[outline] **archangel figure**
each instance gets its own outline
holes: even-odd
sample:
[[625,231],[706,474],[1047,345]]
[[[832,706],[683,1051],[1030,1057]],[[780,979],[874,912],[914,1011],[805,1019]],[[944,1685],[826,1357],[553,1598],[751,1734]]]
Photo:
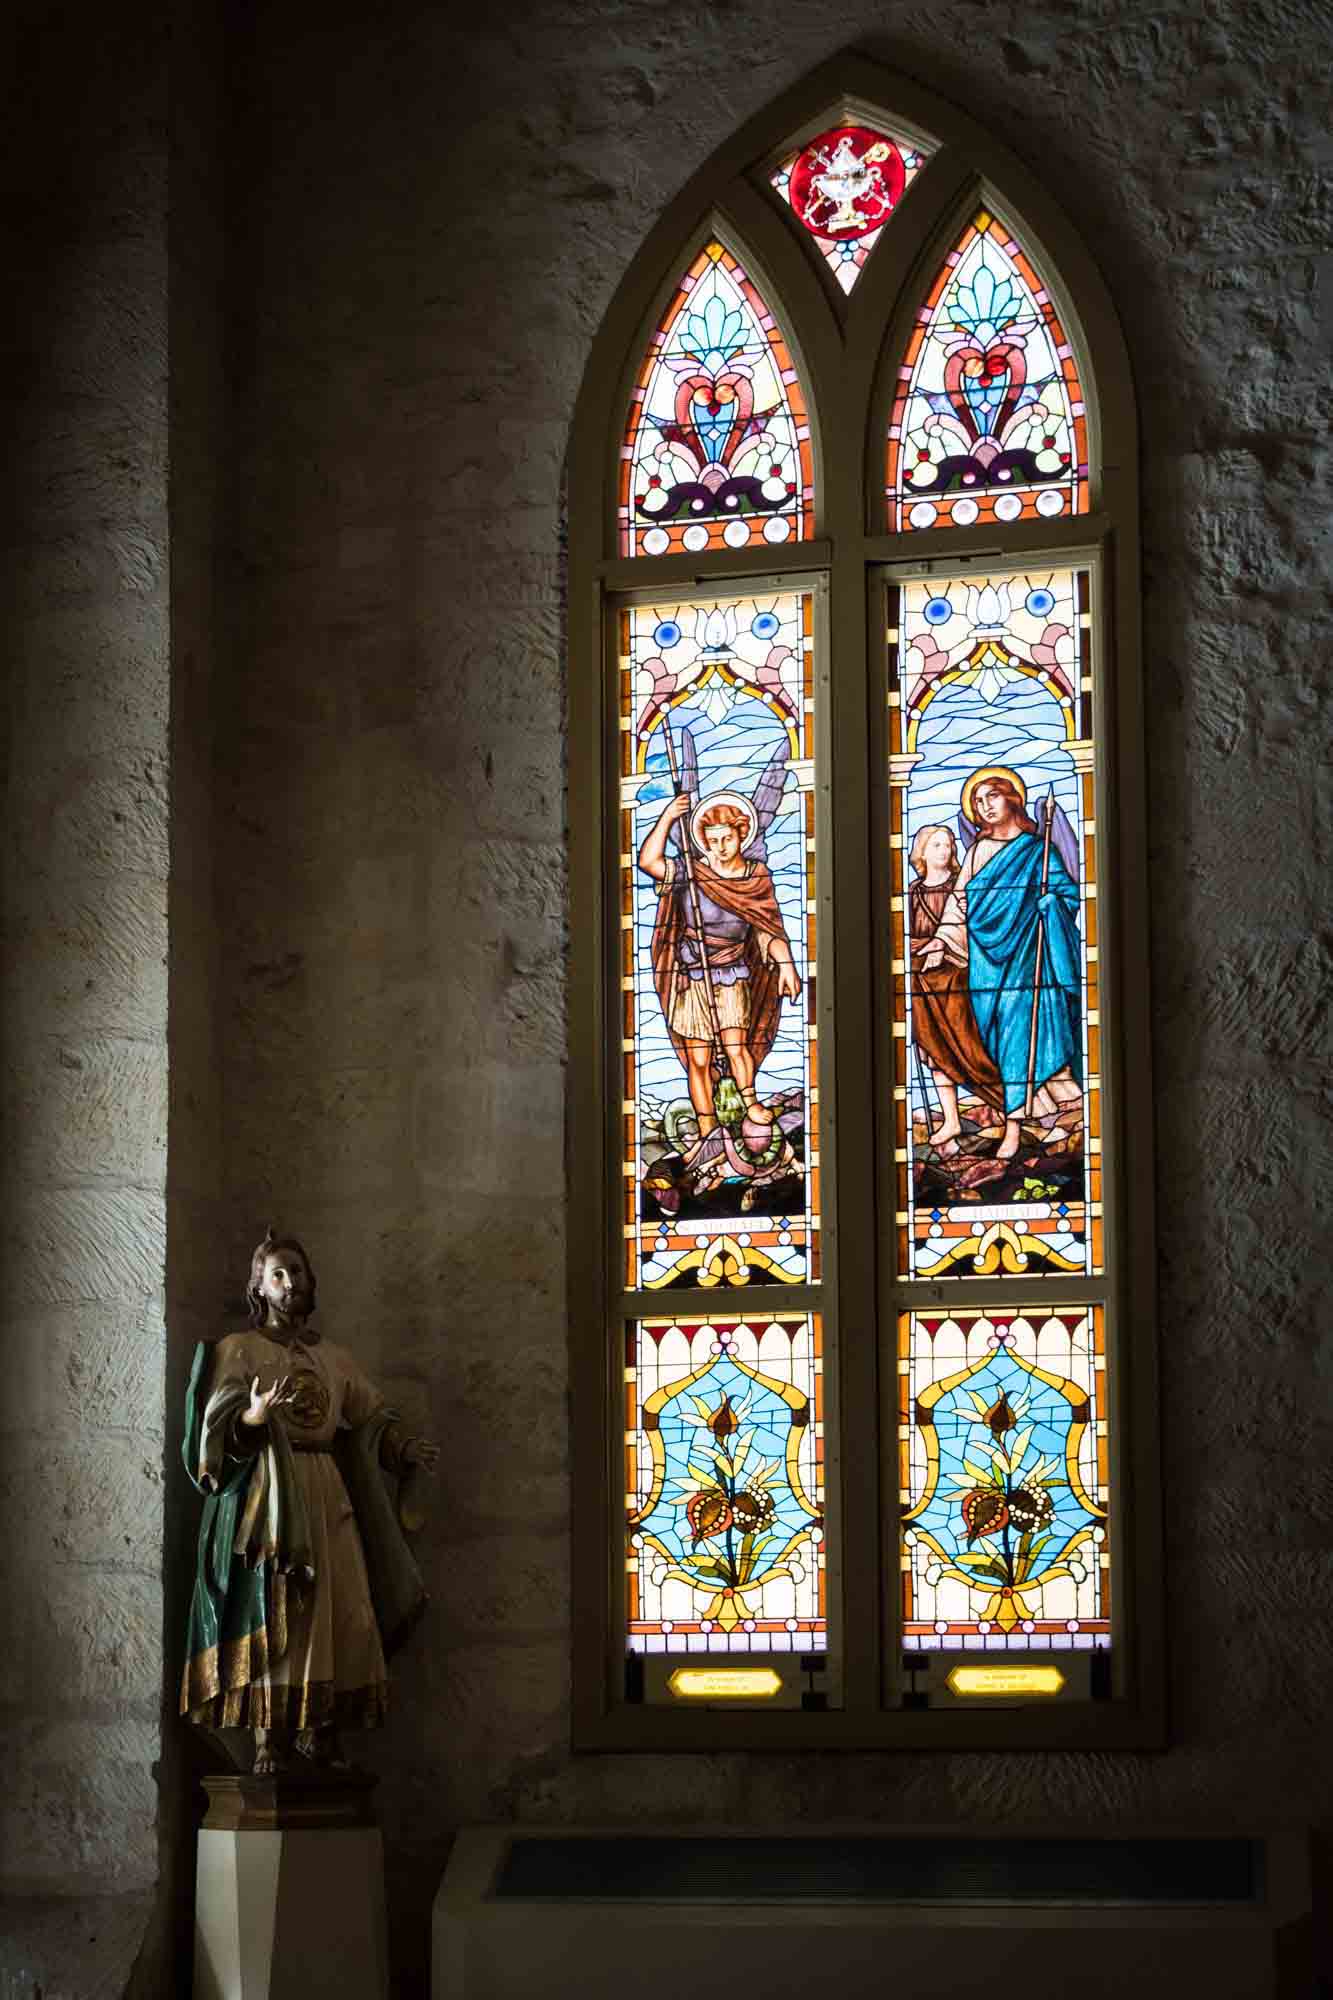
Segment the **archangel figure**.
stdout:
[[[677,789],[638,850],[638,866],[660,886],[651,952],[655,988],[676,1053],[685,1069],[699,1136],[684,1159],[697,1188],[730,1176],[758,1183],[788,1173],[794,1159],[783,1123],[783,1106],[761,1102],[755,1080],[778,1032],[782,1000],[796,1002],[803,990],[768,865],[766,837],[786,785],[788,748],[784,742],[774,751],[751,797],[730,789],[699,796],[697,762],[691,732],[682,730],[679,760],[668,716],[662,723]],[[800,1126],[802,1111],[787,1105],[786,1117]]]

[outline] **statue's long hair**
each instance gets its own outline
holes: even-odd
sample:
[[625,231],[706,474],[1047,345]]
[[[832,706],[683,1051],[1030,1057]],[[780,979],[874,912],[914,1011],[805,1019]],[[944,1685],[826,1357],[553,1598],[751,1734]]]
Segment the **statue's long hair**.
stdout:
[[264,1238],[254,1250],[245,1294],[251,1327],[260,1328],[268,1315],[260,1287],[266,1256],[280,1250],[293,1251],[300,1255],[305,1265],[309,1280],[308,1315],[313,1315],[316,1301],[316,1280],[314,1268],[304,1246],[294,1237],[276,1235],[270,1223]]

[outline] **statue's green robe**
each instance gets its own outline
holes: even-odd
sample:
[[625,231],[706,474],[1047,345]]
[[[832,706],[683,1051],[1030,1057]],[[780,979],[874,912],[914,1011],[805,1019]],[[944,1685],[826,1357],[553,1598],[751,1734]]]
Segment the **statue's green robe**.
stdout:
[[[391,1457],[397,1419],[345,1350],[308,1332],[287,1346],[261,1332],[233,1335],[196,1350],[187,1396],[183,1454],[187,1471],[204,1498],[181,1693],[181,1713],[206,1726],[307,1727],[330,1721],[354,1728],[382,1721],[387,1690],[385,1658],[403,1638],[425,1604],[420,1575],[404,1539],[380,1466],[382,1452]],[[298,1393],[261,1431],[237,1425],[256,1374],[263,1389],[288,1374]]]

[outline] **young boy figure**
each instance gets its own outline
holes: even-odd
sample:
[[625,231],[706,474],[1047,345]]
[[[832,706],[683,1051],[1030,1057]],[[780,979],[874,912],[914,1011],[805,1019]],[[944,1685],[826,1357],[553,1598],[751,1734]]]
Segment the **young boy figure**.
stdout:
[[385,1656],[407,1633],[424,1603],[424,1592],[380,1471],[433,1470],[439,1447],[423,1437],[404,1437],[394,1414],[348,1353],[307,1324],[317,1296],[315,1276],[301,1243],[270,1232],[253,1253],[247,1293],[252,1329],[197,1348],[187,1399],[186,1468],[205,1499],[181,1700],[181,1713],[208,1727],[246,1726],[255,1736],[255,1774],[272,1773],[300,1756],[315,1764],[343,1766],[338,1728],[378,1726],[388,1698]]

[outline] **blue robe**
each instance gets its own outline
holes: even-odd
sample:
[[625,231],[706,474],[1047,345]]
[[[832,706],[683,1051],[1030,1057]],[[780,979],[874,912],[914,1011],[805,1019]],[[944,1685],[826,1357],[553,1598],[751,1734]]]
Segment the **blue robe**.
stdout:
[[1077,886],[1053,846],[1050,854],[1047,892],[1041,892],[1042,840],[1024,832],[997,847],[966,885],[969,991],[979,1033],[1003,1080],[1007,1116],[1022,1112],[1026,1102],[1039,917],[1044,920],[1045,936],[1038,1007],[1034,1090],[1065,1068],[1081,1083],[1081,976]]

